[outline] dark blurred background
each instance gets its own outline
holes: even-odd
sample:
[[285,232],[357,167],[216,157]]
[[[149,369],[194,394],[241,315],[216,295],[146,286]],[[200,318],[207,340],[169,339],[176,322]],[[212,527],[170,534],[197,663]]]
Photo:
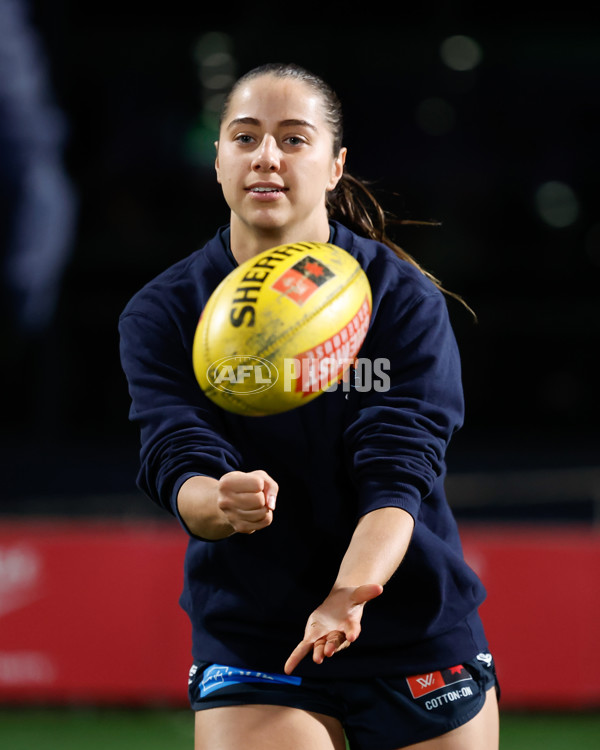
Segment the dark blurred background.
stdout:
[[336,88],[345,106],[349,171],[370,181],[386,207],[399,218],[441,222],[439,227],[399,227],[394,237],[449,288],[463,296],[479,315],[477,324],[457,302],[449,302],[463,361],[468,420],[448,453],[455,484],[449,484],[458,513],[468,517],[590,520],[600,501],[598,482],[600,409],[597,394],[600,335],[600,247],[598,135],[600,131],[600,29],[586,13],[538,11],[506,6],[479,19],[462,3],[430,5],[407,19],[397,10],[318,17],[315,8],[247,7],[206,12],[199,3],[129,9],[127,4],[0,0],[0,133],[3,279],[2,360],[2,511],[6,513],[148,515],[159,512],[135,490],[138,438],[127,418],[129,399],[118,356],[117,317],[130,296],[151,277],[203,244],[228,217],[213,170],[216,111],[231,80],[253,66],[270,61],[295,61],[322,75]]

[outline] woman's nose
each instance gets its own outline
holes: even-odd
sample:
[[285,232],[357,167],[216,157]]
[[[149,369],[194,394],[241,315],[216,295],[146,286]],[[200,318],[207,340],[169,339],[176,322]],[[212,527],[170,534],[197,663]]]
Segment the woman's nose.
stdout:
[[252,167],[256,171],[278,171],[280,164],[279,151],[275,139],[270,136],[265,136],[262,141],[254,157]]

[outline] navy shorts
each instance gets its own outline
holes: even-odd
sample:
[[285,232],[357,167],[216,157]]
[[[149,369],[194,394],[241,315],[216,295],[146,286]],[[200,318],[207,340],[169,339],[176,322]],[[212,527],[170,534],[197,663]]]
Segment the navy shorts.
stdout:
[[204,662],[194,663],[189,674],[189,700],[194,711],[217,707],[250,704],[270,704],[288,706],[332,716],[341,721],[352,750],[391,750],[439,736],[466,723],[482,709],[488,689],[494,687],[499,692],[493,659],[489,653],[482,653],[469,662],[424,674],[406,677],[376,678],[357,680],[322,680],[255,671]]

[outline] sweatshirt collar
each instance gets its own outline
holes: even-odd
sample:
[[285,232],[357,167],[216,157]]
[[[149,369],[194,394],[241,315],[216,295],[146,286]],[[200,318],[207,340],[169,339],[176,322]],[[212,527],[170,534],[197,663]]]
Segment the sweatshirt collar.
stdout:
[[[226,225],[220,229],[218,235],[223,248],[223,250],[226,256],[231,263],[233,267],[237,267],[238,264],[231,250],[230,241],[230,225]],[[328,241],[330,243],[335,244],[337,232],[337,224],[330,222],[330,235]]]

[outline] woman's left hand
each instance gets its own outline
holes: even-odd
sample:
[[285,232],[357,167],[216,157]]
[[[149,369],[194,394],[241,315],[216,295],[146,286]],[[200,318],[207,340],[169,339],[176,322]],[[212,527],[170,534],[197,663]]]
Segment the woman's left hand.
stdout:
[[309,617],[303,639],[294,650],[286,662],[284,672],[290,675],[300,662],[312,651],[314,663],[320,664],[328,657],[347,647],[358,638],[361,630],[361,619],[365,603],[379,596],[383,590],[383,586],[379,584],[364,584],[357,587],[334,588],[322,604]]

